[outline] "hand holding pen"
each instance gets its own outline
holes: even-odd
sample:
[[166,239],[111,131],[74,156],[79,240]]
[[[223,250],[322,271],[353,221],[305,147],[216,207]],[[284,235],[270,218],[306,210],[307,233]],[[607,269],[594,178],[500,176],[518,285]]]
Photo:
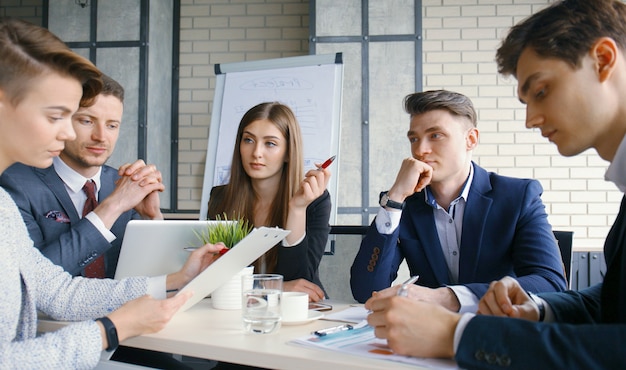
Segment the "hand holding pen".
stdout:
[[301,183],[300,187],[290,202],[290,206],[305,208],[313,201],[323,194],[327,187],[330,177],[330,173],[327,169],[337,156],[332,156],[321,164],[316,165],[316,169],[309,170],[305,175],[305,177]]
[[403,283],[402,284],[398,290],[396,294],[397,296],[408,297],[408,291],[409,287],[417,281],[420,275],[416,275],[411,277]]
[[335,159],[336,157],[337,156],[333,156],[329,158],[319,166],[318,165],[318,170],[323,170],[330,166]]

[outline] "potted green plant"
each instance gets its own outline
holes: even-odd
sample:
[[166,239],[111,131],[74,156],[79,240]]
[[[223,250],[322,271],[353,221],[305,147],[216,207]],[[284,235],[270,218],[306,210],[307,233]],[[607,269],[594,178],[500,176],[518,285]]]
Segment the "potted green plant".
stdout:
[[[220,251],[220,255],[224,254],[234,247],[252,231],[253,227],[246,219],[240,217],[229,222],[207,223],[207,228],[199,232],[194,231],[199,239],[204,244],[209,243],[214,244],[220,242],[224,244],[225,248]],[[211,294],[211,302],[213,307],[217,309],[240,309],[242,301],[242,287],[241,276],[252,274],[254,269],[253,265],[245,268],[234,276],[227,282],[215,290]],[[217,221],[229,221],[225,213],[222,218],[216,217]]]
[[[235,220],[228,222],[209,223],[206,228],[200,232],[194,231],[199,240],[204,244],[208,243],[215,244],[219,242],[223,243],[226,248],[221,250],[220,253],[222,255],[242,240],[252,231],[253,227],[247,220],[242,217],[240,217]],[[223,219],[218,215],[216,218],[217,221],[229,221],[227,215],[223,214]]]

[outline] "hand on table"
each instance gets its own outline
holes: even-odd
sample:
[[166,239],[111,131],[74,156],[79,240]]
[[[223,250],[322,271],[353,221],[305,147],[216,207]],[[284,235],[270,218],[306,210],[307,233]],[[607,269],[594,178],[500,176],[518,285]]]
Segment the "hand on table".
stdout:
[[[446,287],[434,288],[429,288],[414,284],[408,286],[408,293],[407,297],[413,300],[417,300],[437,304],[454,312],[458,312],[460,308],[460,303],[456,295],[451,289]],[[398,284],[378,292],[374,292],[373,296],[377,298],[383,298],[395,296],[402,285]]]
[[477,314],[521,318],[532,321],[539,321],[539,309],[535,303],[521,286],[517,280],[507,276],[498,281],[492,282],[488,290],[483,296],[479,302]]
[[373,312],[367,318],[368,324],[374,328],[376,337],[386,339],[390,348],[396,353],[407,356],[437,358],[450,358],[454,356],[454,334],[460,315],[435,304],[410,299],[406,297],[394,296],[383,297],[375,294],[371,299],[366,302],[365,307]]
[[[113,322],[117,330],[118,338],[120,342],[129,338],[140,335],[154,333],[162,330],[180,308],[194,294],[190,292],[186,292],[164,300],[157,300],[148,295],[143,296],[128,302],[123,305],[115,311],[108,315],[109,319]],[[103,349],[107,347],[105,336],[103,336]],[[101,331],[104,332],[101,325]]]
[[317,285],[303,278],[294,280],[283,282],[283,291],[290,291],[303,292],[309,294],[309,302],[316,302],[324,299],[325,297],[323,290]]

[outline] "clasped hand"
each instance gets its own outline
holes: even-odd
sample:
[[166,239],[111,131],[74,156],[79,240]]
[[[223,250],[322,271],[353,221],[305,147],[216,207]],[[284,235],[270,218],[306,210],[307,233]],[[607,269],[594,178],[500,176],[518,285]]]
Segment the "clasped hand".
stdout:
[[484,294],[479,303],[477,314],[511,317],[514,318],[520,318],[532,321],[539,321],[539,309],[535,303],[521,286],[517,280],[507,276],[498,281],[492,282],[487,292]]

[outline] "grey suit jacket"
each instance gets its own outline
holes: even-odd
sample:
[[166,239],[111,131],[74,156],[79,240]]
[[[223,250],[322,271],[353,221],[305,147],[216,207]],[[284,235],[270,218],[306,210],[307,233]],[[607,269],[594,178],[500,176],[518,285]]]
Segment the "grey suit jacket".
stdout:
[[[129,220],[141,218],[134,210],[128,211],[121,215],[110,230],[117,238],[110,244],[89,220],[80,218],[65,188],[64,184],[52,166],[42,170],[17,163],[7,169],[0,177],[0,184],[12,197],[18,206],[35,246],[54,263],[61,266],[72,275],[80,275],[88,264],[100,255],[105,254],[106,276],[112,278],[114,275],[126,226]],[[98,199],[103,200],[112,193],[115,187],[115,182],[119,177],[116,169],[103,165]]]

